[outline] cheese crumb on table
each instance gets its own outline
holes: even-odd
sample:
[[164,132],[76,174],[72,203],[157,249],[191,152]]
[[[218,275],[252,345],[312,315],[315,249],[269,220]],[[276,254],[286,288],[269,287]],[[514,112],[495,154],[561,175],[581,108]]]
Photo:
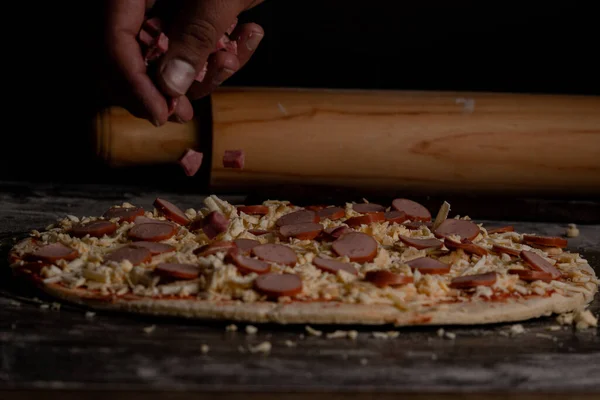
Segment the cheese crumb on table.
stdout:
[[143,328],[144,332],[148,334],[152,333],[156,328],[156,325],[153,325]]
[[546,330],[551,331],[557,331],[561,329],[561,327],[556,325],[552,326],[550,326],[546,328]]
[[456,338],[456,334],[451,332],[446,332],[445,335],[445,337],[451,340],[454,340]]
[[42,309],[49,309],[50,306],[47,304],[41,304],[40,307]]
[[306,329],[307,333],[313,336],[322,336],[323,331],[316,330],[309,326],[305,326],[305,331]]
[[245,329],[247,334],[252,335],[256,334],[258,332],[258,328],[255,328],[257,327],[251,325],[247,325]]
[[580,232],[576,225],[577,224],[568,224],[568,226],[566,230],[566,236],[571,238],[578,237]]
[[230,332],[234,332],[238,330],[238,328],[235,324],[231,324],[231,325],[226,326],[226,331]]
[[512,325],[510,329],[510,333],[513,335],[516,335],[521,334],[525,332],[523,325],[519,324],[514,324],[516,325]]
[[368,364],[368,360],[366,358],[362,358],[360,361],[361,366],[362,365],[366,365]]
[[266,341],[254,346],[249,346],[249,349],[248,349],[250,353],[269,353],[271,350],[272,346],[270,342]]
[[337,330],[333,332],[331,332],[326,334],[327,339],[344,338],[348,337],[349,331]]
[[85,314],[85,318],[90,319],[95,317],[96,313],[91,311],[87,311]]
[[577,311],[560,314],[557,318],[557,322],[561,325],[571,325],[575,324],[576,330],[584,330],[590,327],[598,327],[598,319],[588,310],[577,310]]
[[444,335],[444,330],[445,329],[441,328],[437,330],[437,336],[439,337],[443,337]]
[[283,343],[288,347],[295,347],[297,344],[294,342],[290,340],[287,340]]
[[208,353],[210,349],[209,345],[203,344],[201,346],[201,352],[204,354]]

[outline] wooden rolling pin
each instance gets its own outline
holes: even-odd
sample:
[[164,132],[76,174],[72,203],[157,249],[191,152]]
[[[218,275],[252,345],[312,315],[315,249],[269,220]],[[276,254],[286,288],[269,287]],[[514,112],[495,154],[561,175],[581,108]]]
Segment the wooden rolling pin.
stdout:
[[[98,115],[96,122],[97,154],[113,167],[176,162],[187,148],[203,148],[203,153],[212,152],[206,176],[213,190],[235,188],[239,190],[284,184],[321,185],[362,189],[435,191],[481,193],[508,193],[556,195],[600,195],[600,97],[512,94],[301,89],[223,88],[214,93],[200,118],[185,125],[170,123],[157,129],[146,121],[135,118],[122,109],[112,108]],[[228,149],[244,149],[247,163],[244,170],[224,169],[221,156]]]

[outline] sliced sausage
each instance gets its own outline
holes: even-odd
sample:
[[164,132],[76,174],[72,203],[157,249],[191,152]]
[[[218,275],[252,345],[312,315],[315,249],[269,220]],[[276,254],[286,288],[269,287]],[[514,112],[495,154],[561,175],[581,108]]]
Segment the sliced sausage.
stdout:
[[544,282],[549,282],[553,280],[553,278],[551,274],[547,272],[539,271],[528,270],[518,269],[509,269],[508,272],[510,274],[514,274],[518,275],[521,280],[529,282],[540,280]]
[[375,213],[384,212],[386,208],[381,205],[372,203],[361,203],[359,204],[353,204],[352,208],[355,212],[363,214]]
[[350,227],[358,227],[362,225],[369,225],[373,223],[380,222],[385,222],[385,216],[383,212],[376,212],[370,213],[365,215],[352,217],[343,222]]
[[136,224],[148,223],[153,222],[167,222],[165,221],[157,220],[143,216],[139,216],[135,217],[133,222]]
[[434,224],[430,222],[416,221],[412,221],[410,222],[402,224],[408,229],[411,230],[419,230],[424,226],[428,227],[430,230]]
[[276,226],[279,227],[287,225],[291,225],[305,223],[316,223],[320,220],[316,212],[308,210],[300,210],[298,211],[292,212],[282,216],[276,222]]
[[237,246],[234,242],[228,241],[220,241],[214,242],[197,248],[192,252],[199,257],[205,257],[209,255],[213,255],[222,252],[226,253],[233,249],[237,248]]
[[420,273],[424,274],[428,274],[437,275],[449,273],[452,267],[448,264],[443,263],[435,259],[427,257],[420,257],[422,258],[413,259],[405,263],[413,269],[417,269]]
[[537,254],[531,251],[523,250],[520,254],[522,259],[534,270],[549,273],[553,279],[557,279],[561,277],[562,273],[555,267],[546,260]]
[[149,250],[153,256],[171,252],[175,251],[177,249],[173,246],[168,244],[155,242],[143,241],[138,241],[130,244],[130,246],[135,247],[140,247],[145,248]]
[[239,252],[233,251],[229,253],[228,252],[227,261],[233,263],[237,267],[239,271],[243,274],[255,273],[260,275],[268,273],[270,270],[270,264],[264,261],[244,256]]
[[322,220],[326,219],[333,220],[337,220],[343,218],[346,214],[345,209],[344,209],[340,207],[327,207],[317,211],[317,214],[321,221]]
[[493,244],[492,251],[498,253],[502,253],[517,257],[519,257],[521,252],[521,250],[516,249],[498,245],[497,244]]
[[152,257],[151,251],[146,248],[127,245],[116,250],[105,256],[104,259],[106,261],[121,262],[127,260],[134,266],[147,262],[151,261]]
[[248,206],[237,206],[237,210],[244,213],[248,215],[267,215],[269,212],[269,208],[268,206],[260,205],[252,205]]
[[268,297],[275,298],[283,296],[294,296],[302,292],[302,281],[298,275],[286,273],[281,274],[271,273],[258,276],[254,283],[254,289]]
[[312,263],[318,268],[326,272],[336,274],[338,270],[343,270],[352,274],[358,275],[357,269],[351,264],[335,260],[330,259],[326,259],[319,257],[315,257]]
[[162,276],[172,278],[186,280],[196,279],[200,274],[200,266],[192,264],[172,263],[161,263],[156,266],[154,270],[155,273]]
[[465,252],[469,254],[474,254],[482,257],[490,253],[487,250],[481,246],[477,245],[466,239],[462,239],[460,243],[450,239],[446,238],[444,240],[444,244],[447,248],[452,250],[461,249]]
[[408,246],[413,247],[419,250],[426,249],[438,249],[442,247],[442,243],[440,240],[433,238],[424,239],[412,238],[401,235],[400,234],[399,238],[402,242]]
[[328,228],[326,231],[327,234],[333,238],[336,239],[347,233],[351,232],[352,231],[349,227],[345,226],[340,226],[338,227]]
[[444,238],[452,235],[456,235],[463,239],[473,240],[478,236],[480,232],[480,228],[474,223],[468,220],[451,219],[447,219],[440,224],[438,228],[434,232],[435,236],[439,238]]
[[352,232],[345,234],[333,242],[332,249],[338,256],[348,256],[351,261],[361,263],[370,262],[377,256],[378,245],[374,238],[367,234],[359,232]]
[[75,237],[81,238],[87,235],[91,237],[101,238],[105,235],[111,235],[116,231],[118,227],[115,223],[108,221],[104,221],[100,220],[85,224],[76,225],[70,230],[70,234]]
[[14,268],[21,273],[33,273],[38,274],[41,272],[42,268],[53,264],[49,262],[36,261],[32,261],[30,262],[26,262],[23,264],[19,265]]
[[156,209],[166,218],[169,220],[184,226],[187,226],[191,221],[179,207],[168,201],[157,197],[153,204]]
[[[327,205],[311,205],[304,208],[307,210],[309,210],[317,212],[324,209],[328,207]],[[330,207],[333,208],[333,206]]]
[[118,217],[118,222],[127,222],[131,223],[135,221],[136,217],[140,217],[144,215],[144,209],[140,207],[112,207],[103,214],[104,219],[110,220]]
[[469,275],[457,277],[451,280],[449,287],[459,289],[464,289],[473,288],[479,286],[491,286],[496,283],[497,278],[497,274],[494,272],[487,273],[473,275]]
[[203,231],[209,239],[213,239],[223,232],[226,232],[229,226],[229,220],[221,213],[216,211],[212,211],[203,218],[202,227]]
[[287,225],[280,227],[279,233],[283,238],[288,239],[292,237],[301,240],[312,240],[316,238],[323,230],[323,225],[316,223],[303,223],[301,224]]
[[512,226],[502,226],[504,227],[499,227],[487,229],[487,233],[490,235],[492,234],[496,234],[510,232],[514,232],[514,227]]
[[392,210],[394,211],[385,212],[384,215],[385,219],[387,222],[400,224],[404,222],[408,219],[407,214],[402,211]]
[[546,247],[553,247],[566,248],[568,244],[568,240],[560,237],[555,237],[532,235],[523,235],[523,242],[530,245],[534,245]]
[[239,249],[243,252],[249,252],[255,247],[261,243],[257,240],[241,238],[243,239],[238,239],[234,240],[234,242],[238,249]]
[[182,168],[187,176],[194,176],[199,170],[202,164],[203,158],[203,153],[196,151],[192,149],[187,149],[183,156],[178,160],[178,163]]
[[280,244],[260,244],[262,245],[255,246],[252,250],[252,252],[255,256],[264,261],[271,262],[283,265],[292,266],[297,263],[297,256],[295,252],[290,248],[284,245]]
[[37,249],[31,253],[26,256],[27,259],[33,261],[39,261],[47,263],[53,263],[59,260],[71,261],[75,259],[79,256],[79,252],[61,243],[57,242],[43,246]]
[[405,275],[382,270],[372,271],[367,272],[364,279],[381,288],[388,286],[398,286],[410,283],[413,283],[414,279],[412,276],[407,276]]
[[225,150],[223,157],[223,167],[226,168],[243,169],[245,164],[245,153],[241,150]]
[[177,231],[177,227],[172,224],[159,222],[154,222],[150,223],[136,224],[129,230],[128,234],[129,238],[135,241],[143,241],[158,242],[169,239],[175,235]]
[[261,236],[270,233],[270,231],[257,229],[252,229],[248,230],[248,232],[256,236]]
[[422,221],[424,222],[431,221],[431,214],[427,208],[420,204],[414,201],[407,199],[399,198],[393,200],[392,205],[393,208],[398,211],[403,211],[411,221]]

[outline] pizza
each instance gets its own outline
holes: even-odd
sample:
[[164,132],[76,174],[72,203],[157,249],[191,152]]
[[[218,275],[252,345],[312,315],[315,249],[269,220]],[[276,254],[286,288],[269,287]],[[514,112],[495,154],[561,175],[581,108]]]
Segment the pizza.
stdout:
[[388,205],[365,202],[334,205],[296,206],[287,201],[271,200],[251,205],[233,205],[212,194],[205,198],[200,209],[183,209],[163,198],[158,198],[147,208],[127,203],[113,206],[100,216],[66,216],[41,231],[34,230],[13,246],[9,255],[9,265],[14,274],[56,298],[100,310],[117,310],[132,313],[257,323],[318,324],[470,325],[524,320],[583,309],[594,297],[598,287],[597,276],[586,259],[568,249],[568,239],[516,232],[512,226],[496,227],[484,226],[467,216],[449,216],[450,205],[444,202],[434,219],[427,208],[411,199],[397,198]]

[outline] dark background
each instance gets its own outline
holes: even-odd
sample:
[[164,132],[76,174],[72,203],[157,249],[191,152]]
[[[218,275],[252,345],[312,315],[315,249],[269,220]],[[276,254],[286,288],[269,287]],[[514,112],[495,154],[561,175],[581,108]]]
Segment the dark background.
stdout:
[[[554,5],[540,2],[425,1],[411,2],[388,0],[355,1],[327,0],[314,1],[268,0],[242,17],[242,21],[255,21],[264,27],[266,36],[251,62],[225,85],[430,90],[454,90],[543,93],[600,94],[598,51],[599,32],[597,12],[590,2],[561,2]],[[13,71],[5,85],[18,82],[17,95],[7,99],[15,109],[5,119],[5,141],[2,147],[1,179],[36,180],[51,182],[113,182],[132,179],[123,171],[107,171],[95,162],[89,147],[88,124],[95,111],[95,96],[93,92],[94,68],[98,68],[97,51],[101,0],[86,2],[55,2],[25,11],[28,18],[14,17],[19,28],[12,30],[10,44],[18,47],[5,62]],[[150,174],[138,174],[136,180],[142,183],[157,180]]]

